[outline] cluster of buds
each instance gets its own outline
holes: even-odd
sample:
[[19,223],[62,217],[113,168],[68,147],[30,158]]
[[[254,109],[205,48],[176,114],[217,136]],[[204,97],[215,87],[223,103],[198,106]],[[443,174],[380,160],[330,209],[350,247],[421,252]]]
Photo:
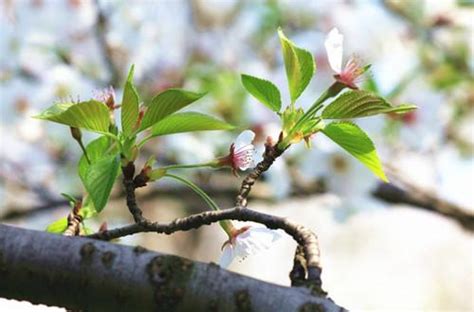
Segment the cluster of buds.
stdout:
[[155,160],[153,156],[152,155],[147,161],[140,172],[134,179],[134,183],[135,187],[141,187],[146,186],[147,183],[150,182],[156,181],[163,177],[166,173],[166,169],[161,168],[155,169],[153,169],[153,164],[154,166]]

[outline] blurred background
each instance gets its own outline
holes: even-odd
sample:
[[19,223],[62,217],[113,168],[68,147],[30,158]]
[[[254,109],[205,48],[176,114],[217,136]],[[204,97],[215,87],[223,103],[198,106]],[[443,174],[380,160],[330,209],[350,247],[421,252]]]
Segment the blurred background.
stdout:
[[[338,304],[355,311],[472,311],[474,287],[474,157],[474,42],[474,3],[470,0],[435,0],[243,1],[221,0],[91,1],[2,0],[1,4],[0,29],[0,222],[38,230],[69,213],[70,207],[59,194],[64,192],[81,196],[82,187],[75,169],[81,153],[66,127],[30,118],[56,102],[89,99],[106,87],[113,86],[120,100],[123,82],[130,65],[135,64],[136,85],[144,101],[168,87],[181,87],[196,91],[209,91],[208,95],[193,106],[193,110],[211,113],[243,129],[252,129],[257,135],[255,144],[261,154],[266,136],[278,137],[279,123],[272,113],[243,91],[239,74],[246,73],[271,80],[281,89],[284,103],[288,104],[287,83],[276,29],[279,25],[295,43],[312,52],[317,63],[316,76],[298,103],[305,108],[333,81],[324,48],[324,38],[331,28],[336,27],[344,34],[344,56],[357,55],[373,68],[360,87],[381,94],[395,104],[412,103],[420,109],[403,116],[382,116],[360,120],[359,124],[374,140],[392,184],[382,184],[367,170],[334,144],[317,134],[313,139],[313,149],[307,150],[302,143],[293,147],[279,160],[256,186],[250,198],[249,207],[295,220],[311,228],[319,236],[323,265],[323,287]],[[239,131],[173,135],[153,140],[145,147],[142,161],[154,154],[160,165],[206,161],[225,154]],[[225,234],[216,224],[198,230],[170,235],[143,234],[121,239],[122,244],[140,245],[157,251],[176,254],[203,262],[218,261]],[[139,191],[139,200],[147,218],[165,221],[208,209],[189,189],[164,180]],[[231,265],[230,270],[279,284],[288,285],[295,244],[285,235],[270,250]],[[202,187],[223,207],[231,207],[241,180],[225,170],[215,171],[206,169],[182,172]],[[100,216],[85,223],[95,232],[105,220],[110,228],[132,222],[118,182],[110,203]],[[30,311],[54,309],[0,299],[0,310]]]

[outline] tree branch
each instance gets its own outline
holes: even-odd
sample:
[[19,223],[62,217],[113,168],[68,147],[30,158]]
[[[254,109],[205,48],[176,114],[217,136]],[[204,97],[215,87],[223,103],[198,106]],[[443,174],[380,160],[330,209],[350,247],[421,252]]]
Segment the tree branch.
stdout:
[[177,231],[185,231],[198,228],[204,225],[208,225],[223,220],[228,220],[251,221],[261,223],[271,229],[281,229],[291,236],[303,247],[308,269],[308,280],[314,281],[317,285],[321,286],[320,276],[321,272],[319,247],[316,235],[311,231],[303,226],[292,222],[284,218],[266,214],[249,209],[236,208],[217,211],[208,211],[182,218],[177,219],[169,223],[149,222],[137,223],[114,229],[90,235],[87,237],[105,240],[110,240],[125,236],[143,232],[154,232],[158,233],[171,234]]
[[[241,206],[226,210],[210,211],[175,220],[169,223],[152,222],[144,217],[136,201],[135,189],[147,185],[148,177],[142,172],[135,177],[135,166],[133,161],[122,167],[123,177],[123,184],[125,188],[127,203],[130,213],[134,216],[135,223],[124,227],[100,232],[88,237],[107,240],[142,232],[152,232],[170,234],[177,231],[183,231],[197,228],[205,224],[210,224],[217,221],[228,220],[254,221],[265,225],[271,229],[281,229],[294,238],[303,249],[299,253],[304,252],[305,262],[299,262],[300,265],[305,264],[305,272],[297,276],[302,275],[307,286],[323,293],[322,287],[319,245],[316,235],[310,230],[301,225],[293,223],[283,218],[260,213]],[[250,182],[242,182],[245,202],[252,185],[264,171],[268,169],[277,157],[282,154],[284,150],[280,150],[269,142],[267,142],[263,161],[259,163],[253,172],[247,176]],[[294,274],[289,274],[293,284],[298,281],[293,280]],[[292,273],[297,269],[293,268]],[[249,185],[245,189],[244,185]]]
[[384,165],[394,184],[379,184],[376,189],[371,194],[376,197],[392,203],[403,203],[429,211],[433,212],[458,222],[464,229],[470,232],[474,232],[474,214],[469,208],[458,205],[440,197],[432,191],[407,178],[401,171],[389,164]]
[[260,177],[265,171],[267,171],[277,158],[283,154],[284,150],[277,149],[278,144],[271,144],[271,142],[266,142],[265,146],[265,150],[263,154],[263,159],[246,177],[242,182],[239,192],[236,198],[236,206],[243,207],[247,207],[247,198],[251,190],[253,185]]
[[196,311],[341,311],[345,310],[328,298],[305,288],[279,286],[250,278],[221,269],[217,265],[200,263],[181,258],[148,251],[140,247],[135,248],[93,240],[81,237],[69,237],[16,228],[0,224],[0,296],[8,298],[90,311],[187,311],[191,310]]
[[465,208],[450,202],[432,193],[410,185],[411,188],[403,189],[393,184],[387,184],[378,184],[377,188],[371,193],[376,197],[391,203],[402,203],[441,215],[455,221],[465,229],[470,232],[474,232],[474,214]]

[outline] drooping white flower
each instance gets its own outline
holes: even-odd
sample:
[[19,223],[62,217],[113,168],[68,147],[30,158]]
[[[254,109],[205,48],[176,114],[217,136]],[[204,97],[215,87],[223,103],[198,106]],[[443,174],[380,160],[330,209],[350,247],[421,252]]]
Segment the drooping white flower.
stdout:
[[328,59],[330,66],[336,73],[340,73],[342,70],[343,48],[343,36],[337,28],[333,28],[328,34],[325,43],[325,48],[327,53]]
[[357,89],[356,83],[360,80],[362,74],[366,71],[368,67],[362,65],[361,61],[355,57],[351,57],[347,62],[344,67],[344,69],[342,65],[343,61],[343,36],[337,28],[333,28],[329,33],[325,42],[325,48],[327,53],[328,59],[330,66],[336,73],[335,77],[337,81],[343,84],[352,89]]
[[226,166],[231,167],[234,174],[237,174],[237,170],[239,169],[243,171],[253,167],[254,165],[255,148],[252,142],[255,137],[255,133],[250,130],[245,130],[236,138],[235,142],[231,144],[228,155],[218,159],[218,166]]
[[223,244],[222,253],[219,263],[221,267],[227,268],[234,259],[242,260],[249,256],[270,248],[273,243],[282,236],[277,231],[262,227],[247,226],[239,229],[234,229],[230,235],[230,239]]

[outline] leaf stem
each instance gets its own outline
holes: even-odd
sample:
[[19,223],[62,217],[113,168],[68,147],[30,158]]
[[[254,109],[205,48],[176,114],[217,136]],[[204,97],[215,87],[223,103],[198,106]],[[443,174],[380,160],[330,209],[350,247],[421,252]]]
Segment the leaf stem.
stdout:
[[218,206],[202,189],[192,182],[185,178],[175,175],[167,173],[165,176],[176,180],[184,184],[190,188],[196,193],[208,204],[210,208],[216,211],[220,210]]
[[206,162],[208,163],[190,164],[178,164],[160,167],[159,169],[171,170],[174,169],[188,169],[193,168],[212,167],[214,164],[214,162]]
[[312,105],[297,121],[293,127],[283,140],[278,144],[278,148],[286,148],[289,144],[288,140],[290,140],[295,132],[302,126],[304,122],[311,118],[315,114],[316,114],[318,110],[322,108],[324,102],[329,98],[337,96],[345,87],[344,85],[338,82],[335,82],[327,89],[322,93]]
[[[190,188],[204,200],[212,210],[219,211],[220,211],[220,209],[216,203],[199,187],[195,184],[187,179],[176,175],[166,173],[165,176],[176,180],[184,184]],[[227,234],[231,237],[234,227],[230,220],[222,220],[218,222],[221,224],[220,225]]]
[[86,160],[89,165],[91,165],[91,161],[87,153],[87,151],[83,144],[82,140],[77,140],[78,143],[81,149],[82,150]]
[[297,121],[296,125],[300,125],[300,121],[303,122],[313,116],[318,110],[322,108],[324,102],[328,99],[336,96],[346,87],[339,82],[335,82],[326,90],[319,97],[302,117]]

